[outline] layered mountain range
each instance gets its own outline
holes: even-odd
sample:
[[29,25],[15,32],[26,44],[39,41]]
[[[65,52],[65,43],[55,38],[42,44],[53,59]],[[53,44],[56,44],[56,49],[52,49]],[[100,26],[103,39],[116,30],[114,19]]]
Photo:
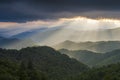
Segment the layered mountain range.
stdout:
[[120,49],[109,52],[102,54],[104,53],[97,53],[85,50],[78,50],[72,51],[65,49],[60,49],[62,50],[58,50],[63,54],[65,54],[71,57],[72,58],[74,58],[87,65],[91,67],[94,67],[92,66],[97,67],[98,67],[107,65],[120,62]]
[[86,50],[99,53],[104,53],[112,51],[118,49],[120,49],[120,41],[106,41],[92,42],[80,42],[78,43],[70,41],[66,40],[68,41],[65,41],[54,46],[55,49],[62,49],[75,50]]

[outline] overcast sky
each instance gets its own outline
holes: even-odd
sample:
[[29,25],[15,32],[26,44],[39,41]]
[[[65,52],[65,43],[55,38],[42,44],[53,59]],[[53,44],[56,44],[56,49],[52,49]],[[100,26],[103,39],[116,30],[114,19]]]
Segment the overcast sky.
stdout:
[[46,20],[57,19],[65,17],[68,18],[68,17],[83,16],[93,18],[98,18],[102,17],[109,18],[115,18],[119,19],[120,17],[120,0],[0,0],[0,22],[22,22],[38,20]]

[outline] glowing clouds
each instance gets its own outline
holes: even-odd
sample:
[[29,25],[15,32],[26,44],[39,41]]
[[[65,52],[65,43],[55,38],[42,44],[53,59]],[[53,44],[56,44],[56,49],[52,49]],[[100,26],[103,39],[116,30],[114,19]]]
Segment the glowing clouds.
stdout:
[[14,22],[0,22],[0,28],[7,28],[15,26],[19,25],[18,24]]
[[72,18],[61,18],[57,20],[48,20],[44,21],[42,20],[32,21],[24,23],[7,22],[0,22],[0,29],[4,29],[3,28],[9,31],[6,32],[8,32],[7,34],[11,35],[15,35],[20,33],[22,32],[29,31],[34,29],[47,28],[54,28],[61,27],[63,29],[70,29],[79,31],[90,30],[94,30],[98,31],[99,30],[110,29],[120,27],[120,20],[110,19],[94,19],[83,17],[76,17]]
[[108,19],[93,19],[82,17],[77,17],[73,18],[66,19],[64,18],[60,20],[63,20],[69,24],[65,26],[68,28],[70,28],[78,30],[99,30],[108,29],[120,27],[120,20]]
[[61,18],[57,20],[53,20],[43,21],[42,20],[34,21],[23,23],[7,22],[0,22],[0,28],[10,28],[12,27],[17,28],[15,27],[20,28],[26,28],[31,29],[43,27],[48,27],[48,28],[61,26],[73,28],[80,30],[85,30],[83,29],[88,30],[93,30],[100,29],[104,29],[108,28],[106,29],[120,27],[120,20],[106,19],[92,19],[84,17],[75,17],[73,18]]
[[81,30],[79,31],[84,30],[94,30],[98,28],[98,21],[93,19],[90,19],[82,17],[78,17],[78,18],[69,19],[71,20],[69,24],[68,22],[67,28],[71,28],[77,30]]

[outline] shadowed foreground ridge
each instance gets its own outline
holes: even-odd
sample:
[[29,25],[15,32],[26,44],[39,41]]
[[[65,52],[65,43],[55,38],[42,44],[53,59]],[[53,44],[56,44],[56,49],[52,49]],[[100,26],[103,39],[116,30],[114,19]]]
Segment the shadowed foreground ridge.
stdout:
[[[60,53],[61,52],[56,51],[53,49],[49,47],[45,46],[41,47],[30,47],[22,49],[18,51],[19,50],[12,50],[0,49],[0,60],[9,60],[9,61],[14,63],[18,66],[14,68],[17,69],[17,67],[19,67],[20,63],[21,65],[23,61],[26,67],[30,60],[33,64],[36,70],[34,71],[41,72],[47,75],[50,80],[54,80],[58,79],[56,80],[64,79],[64,77],[74,75],[82,72],[88,69],[89,68],[85,65],[81,63],[74,59],[69,58],[68,56]],[[10,74],[9,71],[8,74]]]

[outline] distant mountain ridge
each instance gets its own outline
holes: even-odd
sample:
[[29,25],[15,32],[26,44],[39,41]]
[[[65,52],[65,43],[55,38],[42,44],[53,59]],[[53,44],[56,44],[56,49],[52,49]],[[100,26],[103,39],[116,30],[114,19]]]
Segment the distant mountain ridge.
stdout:
[[68,41],[65,41],[54,46],[52,46],[56,49],[62,49],[75,50],[86,50],[99,53],[104,53],[112,51],[118,49],[120,49],[120,41],[106,41],[92,42],[82,42],[78,43],[67,40]]
[[0,37],[0,48],[13,49],[19,49],[31,46],[33,46],[38,45],[36,43],[29,39],[30,40],[26,39],[21,40],[23,39],[11,38]]
[[112,64],[120,62],[120,49],[109,52],[103,54],[101,53],[97,53],[89,51],[83,50],[79,50],[71,51],[66,49],[62,49],[58,51],[60,51],[60,52],[67,55],[80,61],[81,62],[90,66],[101,66],[105,65]]
[[[70,48],[75,49],[76,47],[77,51],[80,47],[83,50],[87,48],[89,49],[87,50],[91,50],[96,52],[97,51],[101,53],[101,52],[105,53],[103,52],[108,52],[110,50],[116,49],[120,48],[119,45],[120,43],[117,41],[120,41],[120,35],[119,37],[120,32],[120,28],[108,29],[103,30],[99,30],[95,31],[96,30],[91,31],[93,30],[87,31],[80,31],[75,29],[75,30],[68,27],[63,27],[59,26],[61,27],[44,28],[37,29],[33,30],[26,31],[12,36],[8,38],[12,38],[21,39],[23,41],[29,40],[27,41],[32,41],[31,43],[37,44],[40,45],[45,45],[49,46],[56,48],[59,48],[59,46],[55,46],[55,47],[53,46],[56,45],[67,40],[70,40],[74,42],[86,42],[86,44],[81,44],[81,46],[78,45],[73,47],[71,46],[75,44],[71,44],[70,42],[71,47],[69,46]],[[91,43],[90,42],[96,42],[95,44]],[[98,42],[102,42],[100,43],[96,43]],[[89,42],[87,41],[91,41]],[[110,41],[112,42],[109,42]],[[23,45],[24,47],[24,44]],[[82,46],[84,47],[81,47]]]

